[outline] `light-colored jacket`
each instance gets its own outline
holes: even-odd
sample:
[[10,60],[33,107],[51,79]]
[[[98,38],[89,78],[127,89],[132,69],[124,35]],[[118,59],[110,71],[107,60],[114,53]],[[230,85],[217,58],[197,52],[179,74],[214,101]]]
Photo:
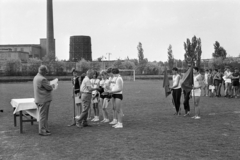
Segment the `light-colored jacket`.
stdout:
[[35,103],[37,103],[42,104],[46,102],[52,101],[52,96],[51,92],[53,89],[48,80],[43,76],[39,73],[34,77],[33,82],[34,93]]

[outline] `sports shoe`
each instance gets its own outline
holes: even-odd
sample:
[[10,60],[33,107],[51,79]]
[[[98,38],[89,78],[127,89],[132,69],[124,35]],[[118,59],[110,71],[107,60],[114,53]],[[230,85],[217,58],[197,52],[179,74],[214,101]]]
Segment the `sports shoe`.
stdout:
[[96,117],[95,117],[90,121],[95,121]]
[[50,136],[52,134],[50,133],[44,132],[46,133],[39,133],[40,136]]
[[113,125],[117,124],[117,120],[116,119],[112,119],[114,120],[108,124],[111,124]]
[[109,121],[109,119],[105,119],[104,123],[108,123]]
[[195,119],[197,116],[195,116],[191,117],[191,118]]
[[122,123],[118,123],[117,126],[116,124],[114,128],[123,128],[123,124]]
[[80,116],[76,116],[75,119],[78,120],[80,119]]
[[91,121],[95,122],[100,121],[98,120],[100,119],[96,117],[94,120]]
[[116,124],[111,127],[115,128],[119,123],[116,123]]
[[196,116],[195,119],[200,119],[202,117]]
[[187,113],[182,116],[190,116],[190,112],[187,112]]
[[107,119],[104,119],[101,121],[100,122],[104,123],[106,120]]

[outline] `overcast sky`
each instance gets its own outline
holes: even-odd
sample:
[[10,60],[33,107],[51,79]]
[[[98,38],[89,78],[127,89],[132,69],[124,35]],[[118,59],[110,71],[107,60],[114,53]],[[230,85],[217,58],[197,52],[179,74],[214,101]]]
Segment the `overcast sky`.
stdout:
[[[222,1],[218,0],[208,1],[158,0],[127,0],[97,0],[53,0],[54,24],[54,34],[56,41],[56,56],[60,59],[69,59],[69,48],[70,36],[77,35],[87,35],[91,37],[92,43],[92,58],[96,59],[101,56],[106,56],[106,53],[111,53],[111,60],[118,58],[124,59],[128,56],[130,58],[138,58],[137,46],[140,41],[143,46],[145,58],[151,61],[167,61],[167,48],[171,43],[175,59],[184,59],[184,49],[183,44],[187,38],[191,38],[195,35],[201,38],[202,42],[202,58],[210,58],[214,50],[213,45],[216,40],[226,49],[228,55],[237,56],[240,54],[240,0],[230,0]],[[46,0],[0,0],[0,44],[40,44],[40,38],[46,38]]]

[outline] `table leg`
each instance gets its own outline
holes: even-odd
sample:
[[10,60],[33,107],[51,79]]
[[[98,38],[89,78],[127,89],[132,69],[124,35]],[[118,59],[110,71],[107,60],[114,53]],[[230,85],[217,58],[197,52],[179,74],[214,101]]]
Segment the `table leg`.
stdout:
[[[16,117],[17,117],[15,112],[14,117],[14,125],[16,128],[17,124]],[[13,112],[15,109],[16,108],[13,108]]]
[[23,131],[23,125],[22,122],[23,124],[22,119],[23,114],[22,116],[22,111],[20,111],[20,133],[24,132]]
[[33,122],[33,117],[31,115],[31,125],[33,125],[34,121]]

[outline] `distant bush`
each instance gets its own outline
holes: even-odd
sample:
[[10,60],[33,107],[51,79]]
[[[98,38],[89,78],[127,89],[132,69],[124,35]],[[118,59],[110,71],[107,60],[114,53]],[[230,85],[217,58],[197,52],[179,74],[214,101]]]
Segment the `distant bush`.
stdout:
[[5,71],[6,75],[11,76],[18,76],[22,74],[21,69],[21,60],[9,59],[11,60],[7,60],[6,63]]

